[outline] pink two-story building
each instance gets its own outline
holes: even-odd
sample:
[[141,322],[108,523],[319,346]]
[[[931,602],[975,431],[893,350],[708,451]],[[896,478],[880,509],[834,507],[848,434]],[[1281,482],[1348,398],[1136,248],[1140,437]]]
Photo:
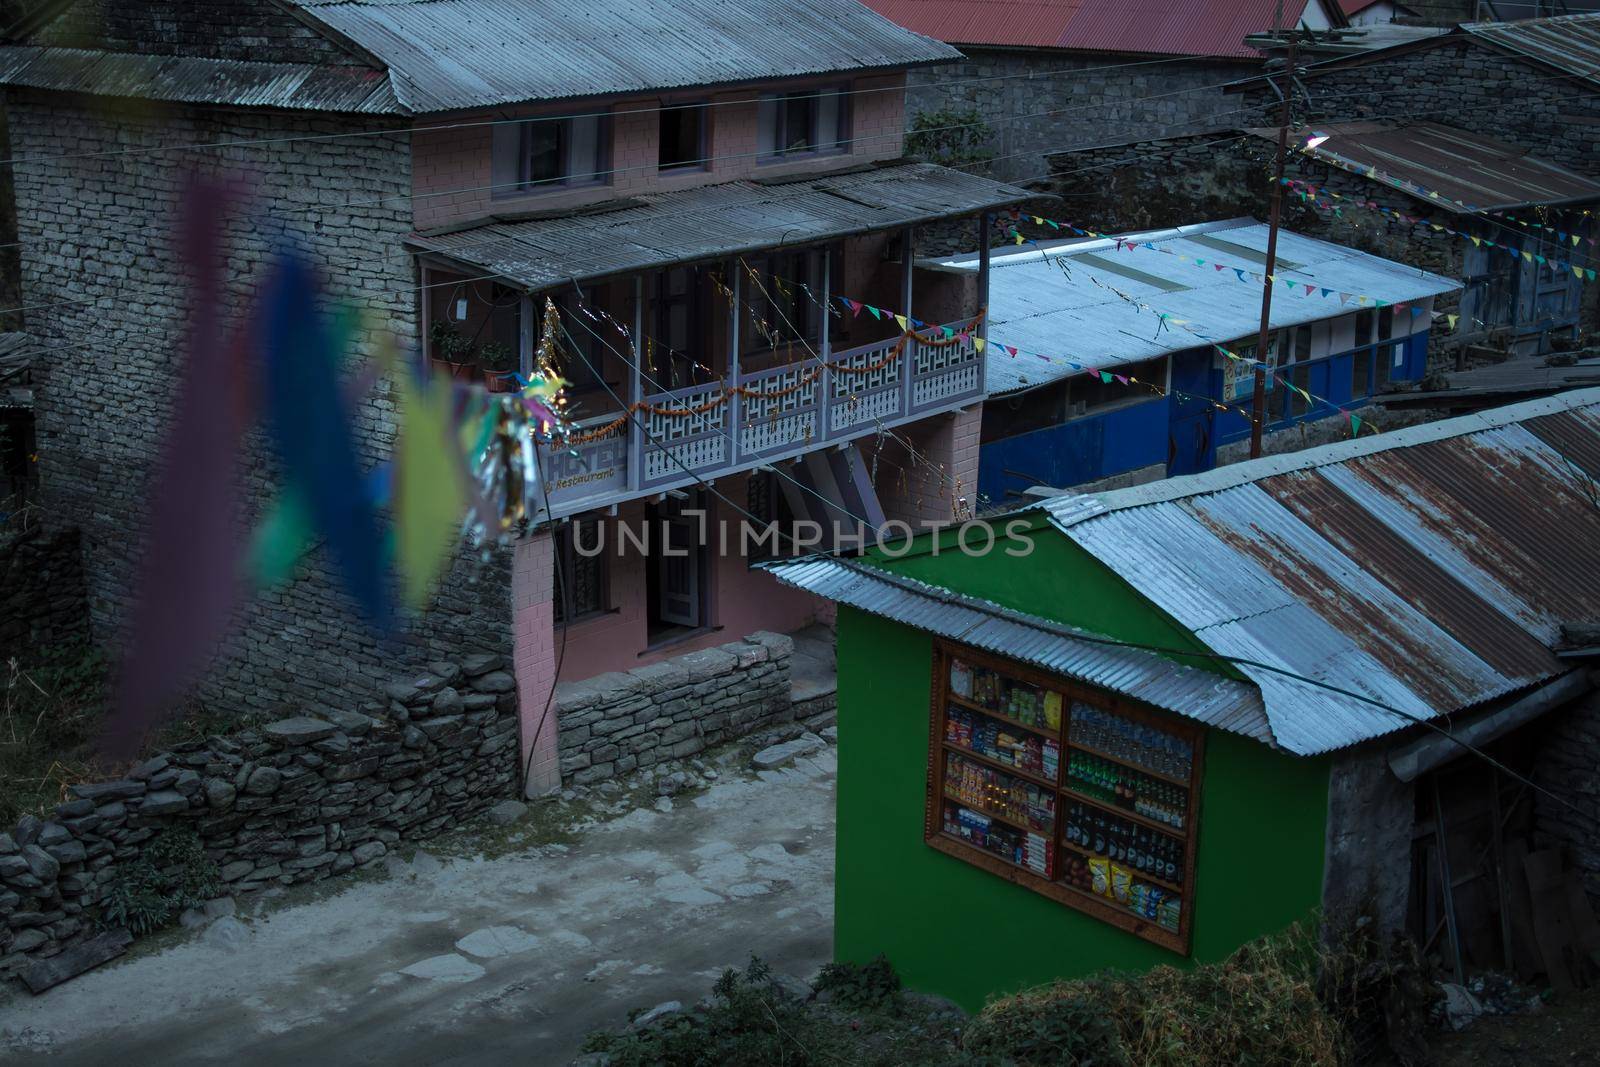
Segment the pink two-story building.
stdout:
[[[956,58],[953,48],[902,29],[851,0],[529,2],[525,0],[306,0],[63,2],[14,30],[0,55],[22,153],[43,161],[17,170],[29,289],[85,287],[125,323],[146,312],[106,277],[126,277],[114,229],[171,216],[176,161],[159,152],[161,143],[217,143],[227,164],[257,175],[274,212],[326,262],[332,288],[381,306],[396,329],[414,332],[435,363],[476,382],[535,367],[547,300],[560,314],[557,353],[576,433],[542,453],[539,514],[511,553],[508,592],[459,562],[408,649],[383,648],[333,619],[325,567],[262,605],[226,643],[224,680],[313,702],[341,675],[378,676],[467,649],[510,653],[520,700],[528,791],[543,792],[560,782],[563,727],[551,698],[556,684],[643,667],[762,631],[793,632],[826,609],[750,566],[773,547],[714,537],[721,523],[757,517],[865,526],[954,520],[974,500],[987,271],[965,280],[917,268],[917,254],[987,246],[991,216],[1030,195],[979,176],[902,159],[906,71]],[[98,466],[66,463],[45,472],[62,510],[99,542],[117,537],[123,486]],[[159,377],[182,318],[154,306],[121,357]],[[111,560],[91,566],[91,584],[110,621],[127,588],[125,568]],[[642,550],[587,554],[598,536],[647,527],[672,534]],[[46,313],[39,332],[66,342],[96,327],[74,308]],[[158,436],[129,415],[126,468],[147,469]],[[88,454],[65,403],[46,435],[61,455]],[[110,164],[51,149],[69,135],[74,146],[147,144]],[[87,259],[75,267],[33,249],[64,232]],[[57,374],[56,398],[90,397],[93,377]],[[374,455],[386,450],[391,407],[370,408]],[[63,217],[51,189],[106,210]],[[120,95],[166,111],[128,111],[102,101]],[[252,220],[239,237],[264,248],[264,226]],[[106,179],[107,168],[138,166],[142,176]]]

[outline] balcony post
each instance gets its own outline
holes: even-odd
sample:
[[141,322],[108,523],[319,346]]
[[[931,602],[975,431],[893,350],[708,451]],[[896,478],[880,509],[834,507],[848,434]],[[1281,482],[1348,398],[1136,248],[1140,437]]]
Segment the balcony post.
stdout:
[[902,395],[899,415],[906,418],[911,414],[914,400],[913,379],[915,369],[917,343],[914,337],[915,329],[912,323],[913,307],[913,281],[915,250],[914,228],[908,227],[902,233],[902,277],[901,314],[907,319],[907,329],[913,333],[913,338],[907,341],[902,352]]
[[[730,271],[729,346],[727,362],[726,381],[729,387],[736,388],[740,383],[740,322],[742,302],[742,284],[743,258],[736,258],[732,263]],[[742,432],[740,424],[741,398],[736,392],[729,396],[726,408],[728,421],[727,434],[729,451],[727,465],[731,466],[738,462]]]
[[535,324],[535,305],[531,294],[524,293],[519,302],[519,371],[525,378],[533,376],[535,368],[534,356],[537,343],[537,328]]
[[985,312],[985,317],[978,326],[975,336],[983,339],[982,351],[978,352],[979,388],[982,394],[986,375],[986,364],[988,353],[988,323],[987,310],[990,298],[991,259],[990,244],[994,215],[988,211],[979,216],[978,249],[979,261],[977,301],[979,310]]
[[634,280],[634,302],[633,329],[631,338],[632,356],[629,369],[628,402],[631,417],[628,421],[628,456],[627,483],[630,491],[638,491],[642,480],[644,443],[642,429],[644,415],[636,409],[642,398],[642,363],[645,357],[643,343],[644,307],[643,274],[636,274]]
[[832,371],[828,364],[831,359],[831,264],[832,258],[831,249],[825,249],[823,256],[821,319],[818,351],[821,359],[818,382],[820,393],[816,419],[816,444],[828,439],[832,381]]

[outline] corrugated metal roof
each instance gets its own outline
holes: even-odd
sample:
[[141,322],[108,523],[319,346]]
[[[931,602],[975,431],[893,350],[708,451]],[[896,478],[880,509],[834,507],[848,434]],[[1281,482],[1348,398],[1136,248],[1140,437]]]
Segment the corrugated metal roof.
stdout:
[[1484,22],[1463,24],[1460,31],[1488,44],[1535,60],[1600,85],[1600,12],[1505,22]]
[[208,103],[350,113],[390,113],[399,110],[386,73],[362,67],[252,62],[183,56],[118,53],[56,47],[0,46],[0,84],[114,97],[193,103]]
[[[1600,199],[1600,183],[1556,164],[1538,158],[1517,147],[1489,137],[1433,123],[1347,122],[1315,125],[1315,132],[1328,140],[1304,151],[1318,160],[1362,176],[1376,175],[1377,181],[1428,201],[1429,205],[1459,214],[1542,205],[1558,205]],[[1276,141],[1277,128],[1248,130],[1261,138]]]
[[[1086,51],[1185,56],[1260,58],[1258,53],[1244,44],[1245,35],[1272,30],[1279,0],[1170,0],[1131,7],[1123,0],[865,0],[875,10],[918,33],[957,44],[1068,49]],[[1283,26],[1296,25],[1312,0],[1288,0],[1282,4]]]
[[797,246],[846,235],[969,214],[983,209],[1021,202],[1038,194],[927,163],[906,163],[766,184],[738,181],[622,200],[610,210],[517,221],[495,221],[467,229],[412,238],[412,248],[445,256],[480,271],[510,279],[532,290],[673,263],[700,261],[781,246]]
[[901,28],[852,0],[651,0],[536,0],[289,0],[314,20],[333,29],[389,66],[400,106],[416,114],[540,100],[550,100],[915,65],[960,58],[954,49]]
[[765,565],[767,570],[784,583],[885,618],[1124,695],[1210,725],[1272,743],[1259,693],[1250,685],[1207,671],[1182,665],[1147,651],[1121,645],[1040,617],[1002,607],[998,604],[845,560],[817,557]]
[[1216,652],[1256,662],[1238,667],[1260,687],[1273,735],[1284,748],[1305,754],[1332,750],[1508,694],[1554,677],[1568,669],[1551,651],[1563,621],[1600,619],[1600,516],[1594,474],[1600,472],[1600,389],[1591,389],[1106,494],[1056,497],[1042,505],[1056,526]]
[[[1260,285],[1241,281],[1231,268],[1261,271],[1269,227],[1246,218],[1127,236],[1126,240],[1172,250],[1177,255],[1163,255],[1149,249],[1121,250],[1110,240],[1061,241],[992,258],[986,386],[992,396],[1032,388],[1077,373],[1072,367],[1031,357],[1030,353],[1071,360],[1092,368],[1108,368],[1212,343],[1225,344],[1258,334],[1262,293]],[[1279,230],[1277,275],[1331,290],[1332,295],[1303,297],[1300,290],[1277,289],[1270,312],[1274,329],[1346,314],[1358,304],[1341,302],[1338,292],[1360,294],[1392,303],[1407,302],[1461,288],[1456,281],[1335,244]],[[965,254],[936,264],[946,270],[977,271],[977,257]],[[1162,284],[1137,280],[1123,270],[1102,269],[1094,258],[1151,276]],[[1188,322],[1188,327],[1160,325],[1160,312]],[[993,346],[1016,346],[1023,354],[1012,358]],[[1142,310],[1122,296],[1146,305]]]

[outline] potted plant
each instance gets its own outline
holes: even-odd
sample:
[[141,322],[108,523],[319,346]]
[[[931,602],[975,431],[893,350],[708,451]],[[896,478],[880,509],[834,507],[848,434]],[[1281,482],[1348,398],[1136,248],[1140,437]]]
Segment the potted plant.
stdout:
[[519,368],[518,354],[509,346],[499,342],[490,341],[479,347],[477,361],[483,372],[486,384],[490,392],[515,392],[519,388],[516,379],[508,376]]
[[450,322],[440,321],[432,324],[429,334],[433,347],[434,357],[450,366],[452,378],[461,378],[464,370],[471,370],[470,353],[470,343]]

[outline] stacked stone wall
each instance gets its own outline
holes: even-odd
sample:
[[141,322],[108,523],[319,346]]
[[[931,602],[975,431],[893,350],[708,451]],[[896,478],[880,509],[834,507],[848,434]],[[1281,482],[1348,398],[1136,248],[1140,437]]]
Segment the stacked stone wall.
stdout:
[[36,665],[42,657],[58,649],[80,647],[88,641],[89,633],[78,533],[73,529],[50,534],[35,528],[0,538],[0,663],[15,657],[22,665]]
[[121,779],[75,785],[50,818],[24,817],[10,833],[0,833],[0,977],[11,975],[92,936],[102,923],[101,906],[118,877],[166,828],[190,828],[220,873],[222,893],[239,893],[317,880],[377,863],[398,844],[429,838],[517,791],[515,682],[499,656],[476,655],[457,662],[434,663],[429,671],[387,686],[387,700],[369,703],[362,712],[346,711],[283,719],[252,729],[175,745],[143,762]]
[[1540,740],[1534,765],[1534,781],[1568,802],[1561,803],[1544,794],[1535,794],[1535,848],[1556,847],[1564,849],[1569,866],[1576,870],[1590,898],[1600,901],[1600,771],[1600,696],[1592,694],[1553,714]]
[[[53,354],[35,369],[41,497],[50,528],[80,528],[92,623],[99,640],[116,638],[133,594],[162,447],[178,393],[192,286],[176,244],[187,179],[194,170],[237,180],[241,196],[221,236],[229,252],[221,312],[230,331],[246,322],[272,256],[289,240],[301,247],[324,281],[328,299],[365,312],[349,361],[355,365],[379,353],[379,331],[414,339],[417,314],[416,274],[403,242],[411,230],[410,132],[382,118],[343,119],[197,107],[113,111],[79,98],[17,90],[8,97],[12,144],[25,161],[14,168],[27,326]],[[214,710],[262,712],[288,704],[307,709],[348,706],[347,695],[381,687],[395,672],[470,653],[509,655],[512,636],[508,552],[485,563],[463,549],[427,612],[398,638],[383,638],[365,624],[344,592],[325,550],[312,550],[292,583],[255,595],[219,641],[213,669],[199,684],[197,696]],[[355,407],[352,430],[364,468],[390,457],[397,427],[390,383],[382,380]],[[239,469],[242,525],[254,526],[280,490],[275,461],[262,432],[249,432]],[[202,151],[170,151],[185,144],[227,145]]]
[[1047,172],[1046,155],[1076,146],[1172,135],[1234,121],[1234,113],[1245,101],[1223,95],[1221,85],[1259,72],[1259,62],[1191,59],[1136,63],[1106,55],[1081,55],[1057,51],[1002,50],[967,47],[965,61],[911,71],[908,77],[907,118],[944,109],[976,110],[989,128],[993,175],[1011,181],[1035,180]]
[[584,681],[558,685],[554,698],[559,726],[560,769],[563,780],[578,785],[600,781],[669,760],[686,758],[713,745],[794,719],[790,688],[791,637],[762,631],[735,642],[624,672],[609,672]]

